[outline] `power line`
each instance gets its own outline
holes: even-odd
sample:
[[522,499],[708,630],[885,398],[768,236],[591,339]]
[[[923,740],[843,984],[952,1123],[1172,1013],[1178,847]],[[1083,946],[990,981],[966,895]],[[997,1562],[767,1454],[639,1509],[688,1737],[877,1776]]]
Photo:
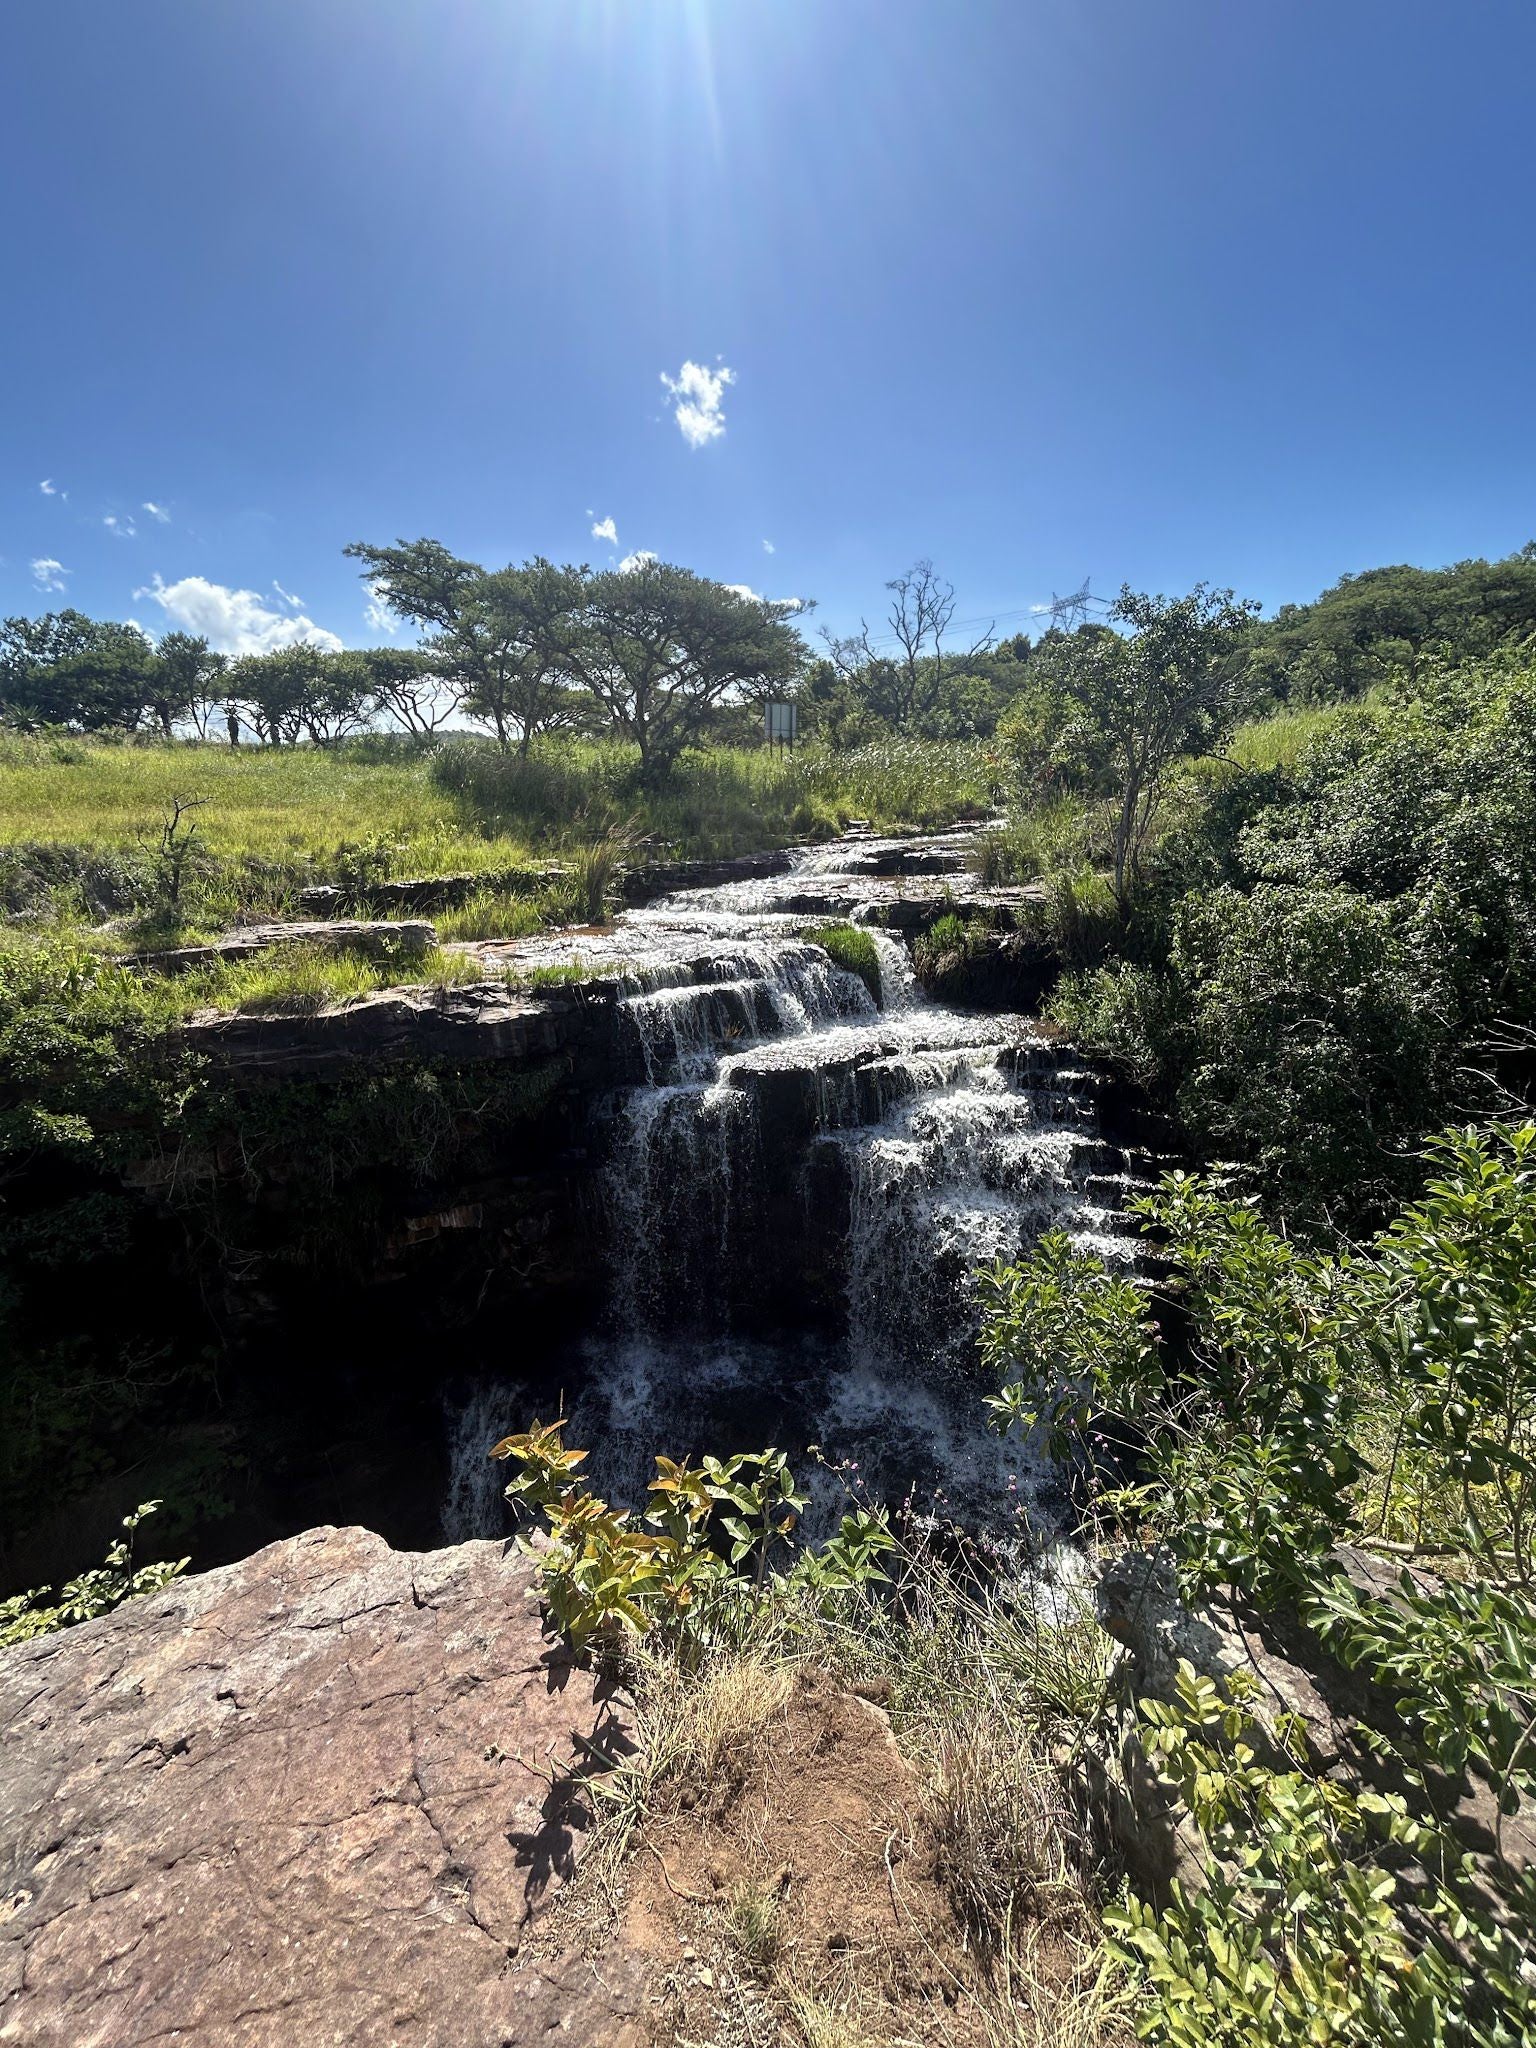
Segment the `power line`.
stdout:
[[[1004,624],[1019,620],[1032,619],[1042,623],[1046,630],[1058,623],[1058,608],[1082,603],[1083,611],[1076,623],[1083,623],[1089,608],[1107,613],[1113,609],[1113,601],[1091,594],[1085,581],[1082,590],[1065,600],[1053,596],[1051,604],[1037,603],[1013,610],[983,615],[951,622],[945,633],[961,633],[974,628]],[[868,645],[874,649],[901,645],[899,636],[892,634],[870,636]]]

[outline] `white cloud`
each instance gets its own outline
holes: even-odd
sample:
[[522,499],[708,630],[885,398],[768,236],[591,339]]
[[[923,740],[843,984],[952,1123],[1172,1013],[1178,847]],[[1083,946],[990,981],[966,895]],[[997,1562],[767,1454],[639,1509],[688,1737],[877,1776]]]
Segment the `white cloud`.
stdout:
[[591,534],[594,539],[604,540],[615,546],[618,544],[616,524],[612,516],[608,516],[599,521],[595,521],[591,528]]
[[676,378],[661,372],[661,382],[675,400],[674,419],[690,447],[699,447],[724,434],[723,397],[725,388],[735,382],[735,373],[723,363],[713,370],[688,359]]
[[803,609],[804,601],[796,597],[768,599],[747,584],[728,584],[726,589],[752,602],[767,604],[772,609],[788,615]]
[[281,600],[294,612],[302,612],[304,608],[304,600],[288,591],[274,578],[271,587]]
[[116,515],[104,515],[103,522],[104,526],[117,537],[124,538],[135,537],[137,530],[131,518],[120,518]]
[[58,495],[57,487],[51,479],[45,479],[40,482],[39,487],[41,493],[46,496]]
[[193,575],[167,585],[157,573],[149,587],[134,591],[134,598],[152,597],[175,627],[206,637],[215,650],[233,655],[260,653],[299,642],[334,651],[343,647],[340,638],[304,616],[276,612],[254,591],[226,587]]
[[774,541],[764,538],[761,543],[764,552],[771,556],[776,552],[776,547]]
[[159,523],[170,523],[170,514],[168,508],[153,501],[143,501],[142,510],[147,513]]
[[373,632],[383,632],[392,636],[399,631],[400,621],[388,607],[384,599],[382,586],[375,582],[368,587],[370,600],[364,611],[364,621]]
[[623,557],[618,566],[621,572],[632,571],[659,559],[654,550],[639,550]]
[[35,585],[41,591],[63,593],[66,589],[66,579],[72,572],[68,570],[55,558],[33,558],[30,566]]

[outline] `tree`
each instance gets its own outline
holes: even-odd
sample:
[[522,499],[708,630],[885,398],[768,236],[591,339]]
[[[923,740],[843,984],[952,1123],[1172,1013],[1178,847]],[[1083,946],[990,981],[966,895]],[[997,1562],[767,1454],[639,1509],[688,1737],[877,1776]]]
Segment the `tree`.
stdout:
[[1127,909],[1144,845],[1163,796],[1168,769],[1181,756],[1211,753],[1228,739],[1252,691],[1244,633],[1259,606],[1200,584],[1187,596],[1173,600],[1139,594],[1124,585],[1109,618],[1124,631],[1048,636],[1032,658],[1030,675],[1064,756],[1095,766],[1116,799],[1113,826],[1113,887],[1122,912]]
[[443,630],[453,627],[468,588],[486,572],[478,564],[453,556],[441,543],[424,537],[413,542],[398,540],[392,548],[357,542],[345,547],[344,554],[363,563],[363,575],[375,599],[401,617],[420,626]]
[[304,675],[289,659],[289,650],[278,650],[264,654],[239,657],[231,663],[228,675],[230,700],[243,712],[245,720],[263,745],[277,746],[296,743],[301,733],[300,709],[305,685]]
[[440,665],[421,649],[382,647],[361,651],[361,658],[367,669],[374,703],[406,732],[427,736],[437,731],[460,707],[460,693],[454,681],[442,673]]
[[[827,633],[822,636],[833,667],[857,696],[862,697],[875,717],[897,732],[914,729],[933,719],[946,698],[950,661],[945,645],[956,607],[954,587],[936,573],[933,563],[925,558],[886,585],[892,600],[887,619],[888,634],[898,648],[894,656],[877,653],[866,622],[861,621],[859,634],[840,638]],[[991,629],[968,647],[958,663],[963,673],[991,646]]]
[[801,637],[772,602],[737,592],[677,566],[651,561],[587,578],[581,628],[571,647],[573,668],[609,716],[616,731],[639,748],[642,779],[651,784],[663,779],[683,749],[700,737],[715,706],[746,696],[792,690],[808,653]]
[[152,649],[147,637],[135,626],[93,620],[75,610],[33,618],[10,618],[0,628],[0,717],[23,729],[58,725],[88,731],[115,728],[130,730],[138,725],[149,701]]
[[456,624],[427,643],[432,656],[457,685],[465,714],[491,727],[504,751],[516,741],[519,754],[526,760],[536,734],[571,723],[577,712],[572,686],[577,673],[576,644],[581,632],[588,572],[536,557],[530,563],[480,576],[462,601]]
[[[493,730],[499,746],[527,755],[537,734],[570,722],[573,715],[571,644],[577,629],[587,571],[555,565],[542,557],[494,572],[452,555],[437,541],[424,539],[385,548],[355,542],[345,553],[361,562],[374,595],[400,617],[432,630],[421,651],[465,715]],[[413,691],[410,712],[404,716],[410,729],[421,730],[421,698]],[[392,684],[384,700],[397,716],[402,715],[399,684]]]
[[171,631],[158,642],[150,667],[148,707],[158,722],[164,737],[170,739],[177,720],[191,721],[200,738],[207,738],[209,721],[215,706],[224,702],[224,682],[228,665],[225,656],[210,649],[207,638]]
[[1343,577],[1309,605],[1286,605],[1254,632],[1256,655],[1272,694],[1281,701],[1330,701],[1359,695],[1397,672],[1419,681],[1431,655],[1459,661],[1480,657],[1499,645],[1526,639],[1536,630],[1536,548],[1529,545],[1501,561],[1473,559],[1435,570],[1395,564]]
[[373,701],[372,677],[365,657],[356,651],[329,651],[304,642],[235,661],[230,671],[230,693],[242,705],[261,742],[270,745],[295,744],[305,736],[318,745],[329,745],[365,724]]

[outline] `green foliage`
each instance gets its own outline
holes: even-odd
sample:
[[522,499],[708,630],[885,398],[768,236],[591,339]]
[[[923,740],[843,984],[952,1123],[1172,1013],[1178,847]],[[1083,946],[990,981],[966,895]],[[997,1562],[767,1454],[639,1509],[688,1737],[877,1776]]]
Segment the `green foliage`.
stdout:
[[905,824],[925,829],[987,815],[1000,791],[1001,762],[992,750],[971,741],[927,742],[906,738],[875,741],[844,753],[812,747],[794,758],[810,792],[835,800],[844,817],[858,817],[877,825]]
[[1151,1090],[1165,1084],[1181,1025],[1171,977],[1121,959],[1099,967],[1065,975],[1050,999],[1047,1013],[1077,1041],[1119,1061],[1140,1085]]
[[1054,1013],[1098,1049],[1122,1053],[1178,1113],[1198,1155],[1244,1162],[1275,1212],[1308,1229],[1370,1226],[1414,1187],[1421,1135],[1452,1117],[1489,1114],[1530,1098],[1520,1049],[1536,1025],[1536,686],[1527,658],[1508,656],[1455,676],[1425,667],[1412,700],[1392,696],[1314,717],[1304,747],[1210,782],[1159,850],[1123,944],[1134,965],[1066,982]]
[[1123,587],[1110,618],[1123,632],[1096,625],[1046,638],[1031,658],[1028,690],[1011,716],[1010,735],[1024,772],[1051,780],[1057,773],[1091,793],[1113,798],[1110,850],[1114,892],[1122,906],[1128,904],[1170,774],[1181,757],[1211,753],[1229,738],[1252,692],[1242,635],[1257,606],[1201,585],[1181,599],[1152,598]]
[[162,1045],[146,1015],[138,979],[71,940],[45,935],[35,939],[10,939],[0,947],[0,1173],[46,1151],[61,1162],[112,1165],[128,1157],[136,1119],[169,1122],[181,1104],[191,1073],[191,1063]]
[[122,1519],[128,1537],[111,1543],[102,1566],[85,1572],[64,1585],[57,1601],[49,1603],[50,1588],[39,1588],[0,1601],[0,1649],[109,1613],[129,1598],[160,1589],[184,1572],[189,1559],[133,1567],[133,1535],[145,1518],[155,1512],[162,1503],[150,1500]]
[[847,749],[893,734],[946,740],[990,737],[1004,708],[1021,688],[1032,646],[1027,636],[1019,635],[994,648],[990,633],[958,652],[946,644],[954,618],[955,592],[925,559],[885,585],[892,600],[878,648],[865,624],[853,637],[824,636],[827,656],[809,665],[797,697],[807,731],[836,748]]
[[612,888],[625,858],[632,853],[639,836],[636,825],[611,825],[601,834],[576,850],[570,859],[568,884],[577,914],[589,924],[601,924],[608,915]]
[[93,731],[105,728],[132,729],[145,713],[152,688],[153,651],[147,638],[136,626],[94,621],[73,610],[32,619],[10,618],[0,624],[0,721],[26,732],[49,727]]
[[849,925],[831,925],[808,930],[802,936],[810,943],[821,947],[837,966],[855,975],[863,982],[876,1006],[881,1005],[883,998],[879,956],[868,930]]
[[764,1601],[801,1588],[820,1600],[850,1591],[881,1575],[880,1556],[894,1544],[883,1512],[855,1510],[845,1516],[837,1533],[819,1552],[802,1551],[781,1571],[770,1562],[788,1540],[807,1497],[797,1491],[784,1454],[776,1450],[722,1459],[707,1457],[694,1469],[658,1455],[649,1508],[643,1515],[617,1509],[582,1488],[575,1475],[587,1453],[565,1447],[562,1420],[503,1439],[490,1453],[517,1467],[506,1497],[543,1515],[548,1538],[533,1550],[552,1619],[576,1644],[659,1631],[675,1648],[701,1653],[715,1640],[724,1638]]
[[[1133,1904],[1117,1922],[1121,1948],[1151,1979],[1140,2032],[1158,2042],[1515,2044],[1536,2021],[1536,1988],[1521,1975],[1517,1929],[1530,1925],[1536,1881],[1506,1860],[1501,1839],[1481,1869],[1443,1816],[1432,1785],[1471,1774],[1506,1815],[1536,1794],[1536,1494],[1536,1124],[1438,1139],[1427,1193],[1367,1247],[1324,1258],[1301,1251],[1213,1185],[1173,1175],[1144,1207],[1176,1265],[1186,1334],[1178,1346],[1163,1339],[1137,1286],[1052,1232],[1024,1264],[989,1275],[984,1351],[1004,1384],[990,1405],[1001,1427],[1041,1426],[1056,1450],[1096,1470],[1106,1441],[1135,1445],[1139,1481],[1105,1491],[1100,1505],[1170,1552],[1187,1598],[1218,1593],[1295,1615],[1339,1661],[1368,1673],[1392,1709],[1368,1736],[1416,1800],[1353,1792],[1327,1782],[1296,1748],[1287,1769],[1249,1743],[1240,1701],[1186,1672],[1177,1707],[1147,1707],[1148,1743],[1204,1839],[1212,1876],[1198,1897],[1177,1890],[1166,1914]],[[1439,1564],[1439,1579],[1405,1571],[1389,1592],[1363,1586],[1340,1562],[1349,1545]],[[1404,1850],[1430,1875],[1417,1897],[1403,1881]]]
[[1285,606],[1253,635],[1256,669],[1268,689],[1282,702],[1305,705],[1360,696],[1385,679],[1402,675],[1415,682],[1427,662],[1435,659],[1472,660],[1536,634],[1536,547],[1529,546],[1502,561],[1470,560],[1434,571],[1399,564],[1345,577],[1308,606]]
[[[1436,1827],[1414,1820],[1403,1795],[1350,1790],[1307,1768],[1298,1750],[1287,1769],[1257,1753],[1237,1680],[1225,1694],[1186,1664],[1180,1668],[1176,1703],[1143,1702],[1143,1745],[1180,1799],[1201,1837],[1210,1865],[1206,1889],[1193,1894],[1177,1883],[1161,1908],[1134,1898],[1106,1915],[1111,1953],[1140,1974],[1147,1988],[1138,2013],[1137,2037],[1173,2048],[1396,2048],[1403,2042],[1430,2048],[1517,2048],[1536,2019],[1536,1992],[1523,1973],[1519,1933],[1457,1896],[1470,1860],[1449,1855]],[[1403,1897],[1397,1873],[1409,1855],[1441,1871],[1416,1912]],[[1536,1885],[1526,1881],[1513,1905],[1529,1923]]]
[[976,865],[981,878],[988,883],[1032,882],[1052,874],[1102,870],[1110,861],[1112,845],[1112,811],[1106,801],[1080,792],[1044,793],[1016,787],[1011,792],[1015,807],[1006,825],[988,830],[978,841]]

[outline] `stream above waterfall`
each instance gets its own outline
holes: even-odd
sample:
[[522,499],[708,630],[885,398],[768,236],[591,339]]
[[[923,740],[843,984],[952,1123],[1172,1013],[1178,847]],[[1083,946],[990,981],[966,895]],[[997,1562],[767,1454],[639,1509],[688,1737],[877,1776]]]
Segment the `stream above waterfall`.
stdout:
[[[841,1512],[844,1484],[995,1527],[1027,1514],[1050,1520],[1051,1476],[1035,1446],[1002,1442],[987,1430],[976,1358],[977,1270],[1020,1253],[1052,1225],[1127,1266],[1138,1253],[1125,1208],[1146,1163],[1104,1136],[1097,1075],[1027,1016],[971,1015],[928,1001],[917,984],[905,935],[917,904],[938,915],[950,887],[967,885],[968,836],[958,832],[912,842],[855,837],[789,856],[783,874],[666,896],[604,927],[475,947],[498,967],[582,966],[615,986],[618,1029],[637,1054],[643,1084],[611,1091],[590,1105],[601,1256],[590,1325],[559,1346],[522,1347],[516,1331],[450,1399],[444,1533],[451,1538],[500,1533],[502,1472],[485,1455],[492,1441],[562,1406],[595,1488],[628,1505],[642,1499],[656,1452],[687,1459],[776,1444],[790,1451],[812,1491],[811,1533]],[[805,935],[831,920],[863,925],[877,950],[881,1000]]]

